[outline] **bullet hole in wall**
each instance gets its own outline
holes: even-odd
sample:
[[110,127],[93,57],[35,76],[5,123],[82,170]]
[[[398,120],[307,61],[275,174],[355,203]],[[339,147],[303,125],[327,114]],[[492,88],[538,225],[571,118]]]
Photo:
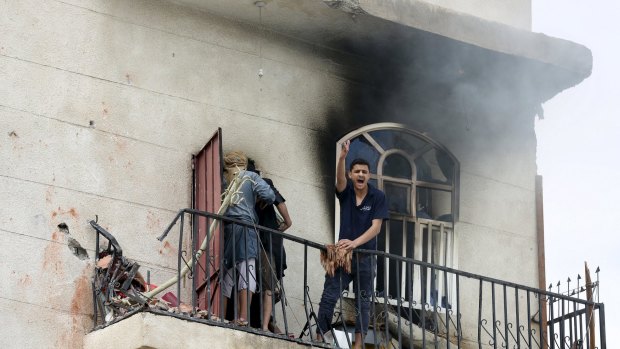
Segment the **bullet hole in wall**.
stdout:
[[[83,248],[79,242],[72,237],[68,237],[68,246],[72,253],[81,260],[86,260],[90,258],[85,248]],[[66,223],[62,222],[57,226],[60,232],[62,232],[67,235],[70,235],[69,229]]]
[[66,234],[69,234],[69,230],[68,227],[66,223],[62,222],[63,223],[58,224],[58,226],[57,226],[60,232],[62,232]]
[[68,240],[68,245],[73,254],[81,260],[88,260],[89,256],[85,248],[83,248],[78,241],[70,237]]

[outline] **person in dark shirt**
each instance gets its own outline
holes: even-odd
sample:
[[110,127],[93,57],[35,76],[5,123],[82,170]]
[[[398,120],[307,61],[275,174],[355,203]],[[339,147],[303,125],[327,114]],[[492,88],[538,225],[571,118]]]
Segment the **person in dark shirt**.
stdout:
[[[263,311],[260,315],[259,302],[253,302],[255,305],[251,315],[252,319],[251,323],[254,328],[260,326],[265,331],[270,330],[277,334],[281,332],[272,319],[272,312],[274,303],[274,293],[278,301],[280,290],[280,282],[287,267],[286,260],[286,253],[283,244],[283,240],[282,236],[262,231],[260,233],[260,240],[264,249],[261,255],[261,269],[263,300]],[[262,178],[269,185],[275,194],[275,199],[273,204],[267,204],[263,202],[257,202],[255,209],[258,217],[259,225],[276,230],[283,231],[287,230],[292,224],[284,198],[275,187],[272,180],[268,178]],[[260,174],[254,162],[251,158],[248,162],[248,170]]]
[[[371,186],[368,182],[370,178],[370,165],[365,159],[356,159],[352,161],[348,174],[349,181],[345,172],[345,162],[349,149],[350,141],[343,142],[337,165],[336,193],[340,206],[340,221],[339,240],[336,244],[337,248],[349,251],[357,248],[369,250],[376,250],[377,244],[376,237],[380,232],[383,221],[389,218],[388,210],[385,195],[382,191]],[[347,273],[342,267],[336,269],[334,276],[326,274],[323,292],[319,306],[317,336],[320,340],[324,340],[323,335],[330,330],[335,305],[343,291],[355,277],[354,285],[356,314],[355,348],[362,348],[363,340],[369,326],[370,304],[372,296],[372,286],[375,275],[373,256],[361,253],[353,262],[351,273]]]

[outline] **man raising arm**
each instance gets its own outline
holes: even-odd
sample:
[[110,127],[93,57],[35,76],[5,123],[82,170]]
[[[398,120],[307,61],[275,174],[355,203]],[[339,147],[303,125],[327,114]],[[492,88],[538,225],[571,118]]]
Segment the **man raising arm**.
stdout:
[[[387,203],[383,192],[371,186],[368,182],[370,178],[370,165],[365,159],[356,159],[351,162],[348,174],[348,180],[345,170],[346,157],[349,151],[350,141],[346,140],[343,144],[338,158],[336,180],[336,195],[340,204],[340,222],[338,248],[352,250],[357,248],[369,250],[376,250],[376,241],[375,237],[379,234],[383,220],[388,219]],[[355,277],[360,277],[355,284],[356,325],[355,348],[361,348],[369,323],[370,303],[372,296],[372,287],[375,274],[374,267],[374,257],[368,254],[360,253],[353,265],[352,273],[348,273],[342,268],[337,268],[333,277],[326,274],[324,288],[319,307],[318,320],[318,335],[323,334],[330,330],[334,307],[342,292]]]

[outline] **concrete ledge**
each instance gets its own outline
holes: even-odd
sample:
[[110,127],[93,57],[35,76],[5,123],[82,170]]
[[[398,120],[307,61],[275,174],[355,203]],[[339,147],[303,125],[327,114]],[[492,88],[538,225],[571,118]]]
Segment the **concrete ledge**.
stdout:
[[266,349],[279,348],[303,348],[307,345],[290,341],[222,327],[180,319],[172,316],[159,315],[148,312],[141,312],[119,322],[99,330],[94,331],[86,335],[84,339],[84,349],[115,348],[123,349],[168,348],[225,348],[229,349],[240,348],[262,348]]
[[360,9],[369,15],[416,29],[422,30],[490,50],[516,56],[530,59],[559,67],[573,74],[576,81],[581,81],[590,75],[592,67],[592,52],[584,46],[567,40],[556,38],[484,19],[471,15],[458,12],[422,1],[414,0],[410,1],[394,0],[360,0]]

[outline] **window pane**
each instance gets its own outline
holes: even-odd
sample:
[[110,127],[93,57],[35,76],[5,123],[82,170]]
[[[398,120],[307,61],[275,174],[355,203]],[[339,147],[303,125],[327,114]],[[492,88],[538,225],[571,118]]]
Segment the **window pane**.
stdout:
[[[401,291],[402,275],[403,263],[398,261],[388,261],[380,256],[377,260],[377,266],[376,289],[379,297],[386,296],[390,298],[394,298],[398,296]],[[407,224],[401,220],[391,218],[388,222],[382,226],[387,227],[378,237],[378,250],[398,255],[404,255],[403,246],[406,239],[403,235],[403,224]],[[385,292],[387,286],[387,295]]]
[[393,183],[386,181],[384,184],[384,190],[386,197],[388,201],[388,207],[389,211],[402,214],[410,214],[411,191],[410,186],[406,185],[399,184]]
[[377,131],[373,131],[369,133],[384,150],[397,149],[401,149],[409,154],[413,154],[417,150],[423,147],[426,143],[426,142],[409,133],[395,130],[381,130]]
[[368,142],[363,136],[358,136],[352,140],[350,145],[349,152],[346,159],[346,171],[348,171],[351,163],[354,159],[360,158],[365,160],[369,162],[370,166],[370,173],[377,173],[377,166],[380,155],[378,151],[372,146]]
[[409,162],[406,158],[399,154],[394,154],[387,157],[383,165],[383,174],[391,177],[411,179],[412,177],[412,170]]
[[448,222],[452,222],[452,193],[450,192],[439,190],[435,190],[427,188],[418,187],[416,191],[417,195],[417,207],[416,212],[418,218],[434,219]]
[[[391,260],[389,263],[388,292],[389,298],[397,298],[399,295],[399,291],[402,281],[402,262],[395,260]],[[389,249],[388,253],[399,255],[403,255],[403,236],[402,232],[403,226],[403,221],[397,220],[390,220]]]
[[450,157],[441,150],[432,149],[415,160],[417,175],[417,180],[441,183],[453,184],[454,174],[454,163]]
[[431,167],[428,163],[424,158],[425,157],[420,157],[414,160],[414,161],[416,168],[416,174],[417,180],[424,181],[432,181],[432,176]]
[[443,151],[436,149],[435,152],[438,166],[442,174],[451,185],[454,180],[455,165],[453,160]]

